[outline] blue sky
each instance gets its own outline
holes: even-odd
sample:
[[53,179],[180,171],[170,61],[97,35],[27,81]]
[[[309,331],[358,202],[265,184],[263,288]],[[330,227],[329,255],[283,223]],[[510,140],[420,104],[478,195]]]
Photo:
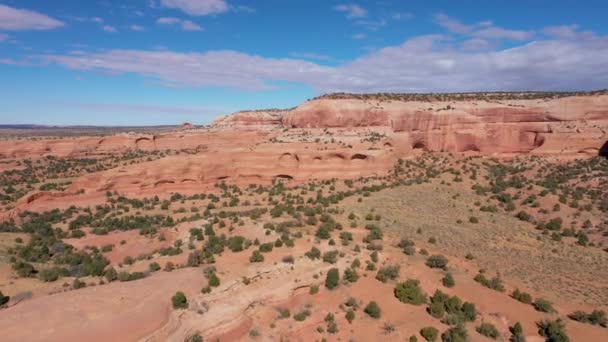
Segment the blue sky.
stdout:
[[178,124],[184,121],[208,123],[218,116],[242,109],[291,107],[325,92],[433,92],[501,90],[586,90],[608,88],[608,4],[605,0],[447,1],[396,1],[267,0],[258,2],[231,0],[53,0],[0,0],[0,123],[126,125]]

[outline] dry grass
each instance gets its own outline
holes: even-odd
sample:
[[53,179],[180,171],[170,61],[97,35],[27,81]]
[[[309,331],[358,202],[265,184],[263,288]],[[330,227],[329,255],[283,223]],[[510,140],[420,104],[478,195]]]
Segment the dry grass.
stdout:
[[[600,305],[608,305],[608,253],[596,248],[587,248],[568,243],[554,241],[534,229],[532,225],[522,222],[506,213],[490,213],[480,212],[472,203],[485,200],[469,191],[441,185],[423,184],[406,187],[402,186],[375,193],[361,202],[352,204],[354,212],[362,217],[373,208],[374,212],[381,215],[383,226],[402,235],[413,239],[424,246],[429,237],[436,237],[437,243],[431,247],[449,255],[462,258],[469,252],[475,256],[475,262],[492,273],[498,270],[504,278],[524,285],[549,298],[557,298],[577,303]],[[471,216],[479,217],[479,223],[473,224],[468,222]],[[416,233],[420,227],[422,233]],[[459,218],[463,223],[456,223]]]

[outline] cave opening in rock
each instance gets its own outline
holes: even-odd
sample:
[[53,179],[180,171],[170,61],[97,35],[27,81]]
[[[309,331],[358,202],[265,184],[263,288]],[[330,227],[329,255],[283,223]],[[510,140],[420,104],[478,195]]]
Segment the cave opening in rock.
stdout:
[[413,144],[413,149],[422,149],[427,150],[427,146],[426,146],[425,142],[421,141],[418,141]]
[[351,160],[364,160],[368,159],[368,156],[367,156],[363,154],[354,154],[351,158]]
[[468,144],[461,150],[464,152],[470,151],[475,152],[480,152],[480,149],[476,146],[478,145],[472,144]]
[[288,175],[284,174],[280,174],[275,176],[276,179],[288,180],[292,180],[294,179],[293,176]]
[[608,141],[606,141],[600,149],[599,152],[599,156],[601,156],[607,158],[608,158]]

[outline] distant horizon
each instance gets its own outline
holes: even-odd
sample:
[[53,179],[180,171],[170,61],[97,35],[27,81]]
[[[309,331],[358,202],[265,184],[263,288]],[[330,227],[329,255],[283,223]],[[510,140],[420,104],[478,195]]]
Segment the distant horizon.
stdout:
[[100,2],[65,0],[55,2],[32,0],[0,0],[0,72],[6,82],[0,83],[0,122],[11,124],[27,123],[59,125],[131,126],[171,125],[180,122],[210,123],[216,117],[238,111],[271,108],[290,108],[325,93],[421,93],[519,91],[534,89],[541,91],[591,90],[608,88],[608,31],[604,14],[608,9],[606,1],[588,0],[578,7],[565,0],[491,2],[479,0],[459,2],[427,1],[385,1],[293,0],[287,3],[277,0],[252,3],[239,0],[136,0],[125,3],[114,0]]
[[[241,109],[225,114],[220,114],[211,118],[208,122],[204,123],[185,121],[179,123],[138,125],[127,124],[121,125],[110,124],[106,125],[95,125],[74,123],[70,124],[36,123],[18,123],[10,124],[0,123],[0,129],[6,129],[10,126],[23,126],[14,129],[27,129],[29,125],[32,128],[131,128],[178,127],[186,123],[189,123],[195,126],[204,126],[209,125],[214,121],[219,118],[241,112],[256,111],[288,111],[298,106],[287,108],[269,108],[247,109]],[[608,92],[608,89],[596,89],[594,90],[580,90],[558,91],[529,90],[523,91],[479,91],[457,92],[414,93],[326,93],[303,101],[299,104],[319,98],[328,97],[333,95],[360,96],[391,95],[448,95],[471,94],[549,94],[553,93],[558,94],[573,95],[582,93],[586,94],[601,93]]]

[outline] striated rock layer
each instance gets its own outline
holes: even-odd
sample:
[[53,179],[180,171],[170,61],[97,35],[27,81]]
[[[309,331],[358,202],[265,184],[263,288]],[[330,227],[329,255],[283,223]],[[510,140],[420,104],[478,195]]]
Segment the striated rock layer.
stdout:
[[484,153],[531,153],[545,154],[582,153],[596,155],[608,138],[608,93],[593,94],[555,98],[500,100],[469,99],[465,100],[415,101],[357,98],[322,98],[306,102],[284,116],[282,122],[289,127],[309,128],[346,127],[389,127],[405,146],[414,149],[454,152],[477,151]]
[[276,180],[299,183],[314,179],[345,179],[386,175],[397,160],[422,151],[469,152],[495,156],[508,156],[525,153],[571,158],[608,154],[608,92],[552,96],[461,95],[409,95],[405,97],[380,95],[330,95],[309,101],[294,109],[239,112],[217,120],[211,127],[153,135],[127,134],[98,137],[0,141],[0,155],[8,159],[37,158],[49,155],[60,157],[73,157],[115,154],[131,150],[186,150],[182,153],[152,161],[126,165],[110,170],[78,176],[64,192],[35,192],[25,195],[9,215],[13,217],[21,210],[46,210],[78,203],[86,206],[103,202],[107,190],[130,196],[166,195],[173,192],[192,193],[208,190],[220,181],[245,185],[253,183],[269,183]]

